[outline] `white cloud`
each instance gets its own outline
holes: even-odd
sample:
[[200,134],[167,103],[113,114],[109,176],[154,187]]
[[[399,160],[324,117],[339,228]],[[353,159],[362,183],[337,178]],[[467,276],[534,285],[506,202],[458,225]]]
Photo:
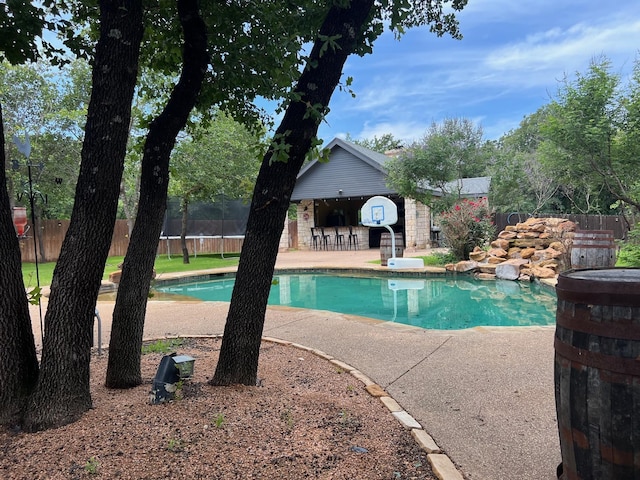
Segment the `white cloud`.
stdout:
[[532,113],[550,100],[564,76],[586,71],[591,60],[603,55],[610,59],[614,69],[623,73],[630,70],[640,47],[640,9],[640,3],[623,0],[611,0],[605,4],[591,0],[525,0],[518,2],[511,0],[469,0],[469,5],[459,17],[465,38],[461,41],[435,37],[425,28],[411,30],[399,43],[387,34],[377,43],[372,56],[350,59],[344,73],[354,77],[355,99],[337,93],[332,103],[327,130],[347,131],[364,139],[390,132],[401,139],[413,139],[421,137],[430,123],[448,117],[463,117],[481,120],[487,138],[497,138],[510,129],[516,128],[524,116]]
[[[611,25],[595,25],[577,24],[566,30],[557,28],[529,35],[522,41],[505,46],[489,53],[482,65],[491,70],[511,73],[516,72],[523,77],[529,72],[543,72],[547,74],[562,71],[575,71],[593,57],[603,54],[609,57],[628,56],[630,52],[629,45],[640,45],[640,21],[627,21],[627,23]],[[541,75],[535,75],[536,81],[542,82]]]

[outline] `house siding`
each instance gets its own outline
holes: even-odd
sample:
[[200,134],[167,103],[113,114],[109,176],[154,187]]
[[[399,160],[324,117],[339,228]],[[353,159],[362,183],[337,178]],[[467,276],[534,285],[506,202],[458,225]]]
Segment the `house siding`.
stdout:
[[[369,197],[375,195],[387,195],[396,193],[386,186],[384,172],[362,161],[340,147],[335,147],[331,153],[331,160],[327,163],[318,162],[311,166],[307,172],[299,178],[292,194],[292,201],[300,201],[304,199],[311,199],[361,197]],[[342,189],[342,195],[338,191]]]

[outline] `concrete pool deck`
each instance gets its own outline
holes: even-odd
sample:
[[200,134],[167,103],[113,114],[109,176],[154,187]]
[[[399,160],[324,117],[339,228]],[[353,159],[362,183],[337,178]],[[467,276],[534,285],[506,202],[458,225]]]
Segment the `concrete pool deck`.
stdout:
[[[302,310],[283,307],[269,307],[263,335],[300,344],[320,350],[356,368],[382,387],[413,417],[419,422],[467,479],[506,480],[543,480],[556,478],[556,466],[561,461],[556,421],[553,372],[553,345],[554,327],[479,328],[456,331],[423,330],[419,328],[322,311]],[[144,338],[180,335],[213,335],[223,333],[228,303],[152,301],[148,303]],[[275,268],[302,268],[343,267],[376,269],[385,268],[368,262],[379,258],[378,250],[356,251],[300,251],[279,253]],[[108,344],[113,302],[99,301],[98,307],[102,321],[102,344]],[[39,324],[36,307],[32,312],[36,342],[40,343]],[[429,251],[405,252],[409,256],[427,255]]]

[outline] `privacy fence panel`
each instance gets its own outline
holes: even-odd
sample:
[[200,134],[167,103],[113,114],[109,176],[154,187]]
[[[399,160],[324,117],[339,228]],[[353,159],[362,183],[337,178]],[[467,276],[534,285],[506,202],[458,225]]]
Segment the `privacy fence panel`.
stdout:
[[[38,241],[38,261],[43,262],[54,262],[58,260],[64,238],[69,227],[69,220],[37,220],[37,224],[40,230]],[[240,236],[229,238],[188,238],[187,245],[190,255],[205,253],[236,253],[241,251],[243,240]],[[116,220],[109,256],[125,256],[129,242],[129,232],[126,220]],[[35,262],[33,230],[30,223],[25,238],[20,240],[21,253],[23,262]],[[164,254],[181,255],[180,239],[161,239],[158,245],[158,254]]]
[[[39,230],[39,234],[37,240],[38,260],[41,262],[53,262],[58,260],[64,238],[69,227],[69,220],[36,220]],[[115,225],[109,256],[124,256],[128,247],[129,239],[127,222],[124,220],[117,220]],[[35,262],[34,241],[34,231],[29,222],[29,228],[24,239],[19,240],[23,262]]]

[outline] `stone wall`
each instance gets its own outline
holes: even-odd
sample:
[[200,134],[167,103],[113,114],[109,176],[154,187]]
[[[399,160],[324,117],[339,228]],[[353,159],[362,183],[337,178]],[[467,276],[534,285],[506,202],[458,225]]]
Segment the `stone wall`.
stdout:
[[477,247],[470,254],[469,260],[446,266],[449,271],[465,272],[474,271],[481,278],[497,278],[515,280],[529,280],[533,278],[553,278],[559,273],[570,268],[570,249],[573,236],[576,229],[576,224],[565,219],[557,218],[531,218],[524,222],[507,226],[491,244],[490,250],[486,251]]
[[406,198],[405,201],[405,232],[406,236],[405,241],[407,253],[418,249],[423,249],[430,246],[430,229],[431,217],[429,207],[415,200]]

